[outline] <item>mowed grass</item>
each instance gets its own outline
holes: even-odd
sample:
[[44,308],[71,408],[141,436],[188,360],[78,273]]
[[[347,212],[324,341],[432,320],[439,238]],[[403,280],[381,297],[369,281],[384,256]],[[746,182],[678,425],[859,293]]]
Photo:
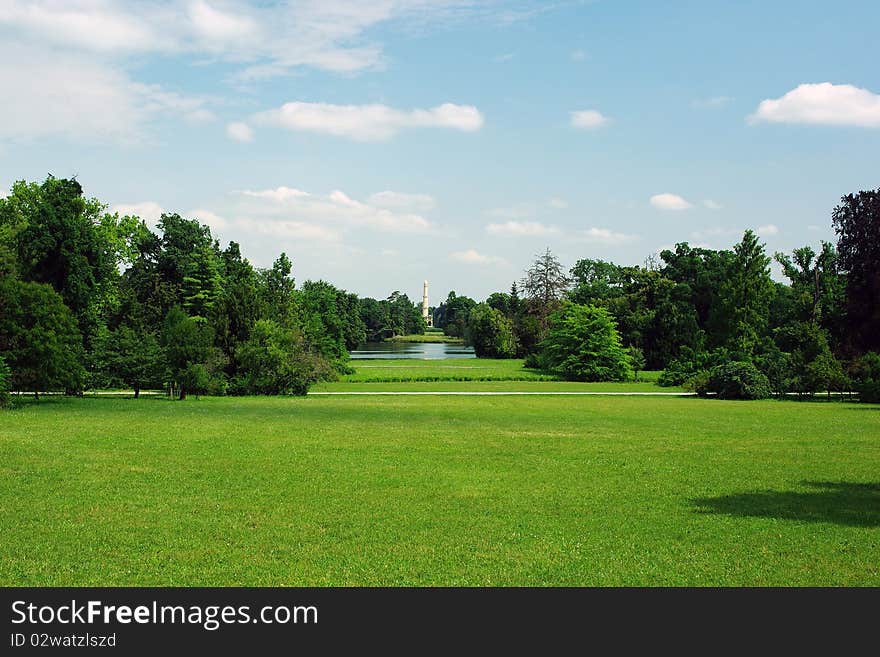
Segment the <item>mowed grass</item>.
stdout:
[[638,381],[623,382],[587,383],[561,381],[554,375],[524,367],[522,359],[463,359],[426,360],[408,359],[362,359],[348,361],[355,373],[341,376],[339,381],[317,384],[311,389],[315,391],[541,391],[680,392],[681,387],[663,388],[655,385],[660,372],[639,372]]
[[683,397],[314,397],[298,398],[207,398],[177,402],[112,398],[48,399],[0,415],[0,585],[880,585],[880,407],[843,402],[726,402]]

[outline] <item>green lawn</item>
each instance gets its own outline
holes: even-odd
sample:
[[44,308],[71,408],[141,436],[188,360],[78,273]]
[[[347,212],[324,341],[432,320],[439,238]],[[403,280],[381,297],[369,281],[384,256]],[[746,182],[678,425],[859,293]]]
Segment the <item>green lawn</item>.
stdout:
[[440,343],[463,344],[465,340],[456,337],[448,336],[441,332],[429,332],[431,333],[395,336],[391,338],[387,338],[386,341],[395,342],[422,343]]
[[0,585],[880,585],[880,407],[846,402],[726,402],[683,397],[311,397],[301,398],[204,398],[172,403],[163,399],[51,398],[0,415]]
[[413,381],[509,381],[532,380],[554,380],[558,378],[535,370],[524,368],[522,359],[488,359],[462,358],[457,359],[422,360],[414,359],[386,359],[352,360],[348,362],[355,370],[354,374],[341,377],[341,382],[358,383],[404,382]]

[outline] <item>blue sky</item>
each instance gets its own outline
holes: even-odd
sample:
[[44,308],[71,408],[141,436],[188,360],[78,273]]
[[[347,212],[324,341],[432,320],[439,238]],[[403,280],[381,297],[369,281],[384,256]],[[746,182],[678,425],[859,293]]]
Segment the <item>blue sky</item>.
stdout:
[[829,214],[842,194],[880,186],[880,54],[875,40],[880,8],[877,2],[724,2],[702,1],[488,2],[408,0],[364,2],[251,2],[204,0],[165,2],[0,0],[0,190],[17,180],[76,175],[87,191],[116,209],[154,222],[161,211],[175,211],[207,222],[222,243],[236,239],[255,266],[268,266],[282,249],[291,256],[297,280],[322,278],[362,295],[382,297],[397,289],[419,298],[423,278],[431,281],[433,303],[453,290],[479,298],[510,286],[537,253],[549,246],[568,267],[585,256],[632,264],[680,241],[723,249],[736,242],[745,228],[757,229],[771,252],[834,239]]

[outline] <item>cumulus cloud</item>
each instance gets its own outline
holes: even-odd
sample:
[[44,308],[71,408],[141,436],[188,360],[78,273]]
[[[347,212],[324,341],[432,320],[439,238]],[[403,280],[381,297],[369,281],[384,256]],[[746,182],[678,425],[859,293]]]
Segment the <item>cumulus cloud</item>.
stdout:
[[433,209],[436,205],[435,199],[431,196],[426,194],[415,194],[398,192],[387,190],[369,195],[368,202],[374,206],[392,209],[407,209],[417,211],[427,211]]
[[508,221],[503,223],[494,223],[486,225],[486,231],[490,234],[495,235],[518,236],[535,237],[555,234],[559,232],[557,228],[537,222],[529,221]]
[[581,232],[580,234],[582,241],[607,245],[618,245],[628,243],[637,240],[637,236],[620,233],[604,228],[592,227]]
[[486,255],[480,253],[474,249],[468,249],[468,250],[457,252],[450,254],[450,258],[458,262],[471,265],[492,265],[503,264],[506,262],[502,257]]
[[656,208],[663,210],[672,210],[676,211],[685,210],[692,207],[690,203],[682,197],[678,195],[670,193],[662,193],[650,197],[650,204]]
[[715,201],[710,199],[708,199],[703,201],[703,205],[708,209],[713,210],[721,210],[723,206]]
[[161,205],[153,201],[146,201],[137,203],[128,203],[112,204],[109,209],[111,213],[117,213],[122,216],[136,216],[143,220],[147,225],[154,229],[158,224],[160,218],[165,211]]
[[779,233],[779,228],[775,225],[771,224],[767,224],[757,228],[756,232],[758,235],[763,237],[775,235]]
[[760,122],[851,126],[880,128],[880,96],[866,89],[846,84],[838,85],[827,82],[815,84],[802,84],[790,91],[780,98],[763,100],[753,114],[748,117],[750,124]]
[[269,218],[276,217],[287,217],[316,224],[333,224],[341,228],[374,230],[382,232],[407,233],[417,233],[429,231],[433,225],[424,217],[414,212],[394,211],[352,198],[340,190],[336,190],[327,195],[316,195],[294,188],[282,186],[274,189],[256,190],[243,190],[237,193],[241,198],[253,198],[254,202],[246,205],[247,214]]
[[228,137],[236,141],[244,143],[251,142],[253,139],[253,131],[250,126],[243,122],[232,122],[226,125],[226,133]]
[[423,127],[446,128],[469,132],[479,130],[483,124],[483,116],[476,107],[446,103],[430,109],[399,110],[382,104],[354,105],[337,105],[324,103],[288,102],[279,108],[258,113],[253,117],[256,122],[292,130],[314,132],[349,138],[359,141],[376,141],[390,138],[402,129]]
[[587,110],[572,111],[570,114],[570,120],[573,127],[584,129],[597,129],[605,126],[611,121],[600,112],[596,110],[591,109]]

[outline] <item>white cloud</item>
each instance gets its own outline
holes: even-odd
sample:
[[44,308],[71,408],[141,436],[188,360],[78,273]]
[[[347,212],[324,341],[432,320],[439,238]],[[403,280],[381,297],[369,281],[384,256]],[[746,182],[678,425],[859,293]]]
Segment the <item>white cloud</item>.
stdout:
[[703,205],[708,209],[713,210],[721,210],[723,206],[715,201],[710,199],[708,199],[703,201]]
[[370,195],[368,202],[375,206],[391,209],[407,209],[417,211],[427,211],[433,209],[436,205],[435,199],[431,196],[426,194],[416,194],[404,193],[387,190]]
[[503,264],[506,262],[503,258],[481,254],[472,248],[465,251],[455,252],[450,254],[450,258],[459,262],[472,265],[484,265]]
[[49,51],[0,41],[0,88],[14,91],[14,101],[9,98],[0,103],[0,139],[22,140],[51,137],[62,137],[80,141],[109,141],[132,143],[144,140],[149,122],[164,117],[178,117],[193,121],[204,120],[211,112],[204,107],[208,99],[179,94],[155,85],[146,85],[132,81],[123,69],[102,62],[94,57]]
[[235,220],[234,225],[237,230],[245,234],[255,233],[281,239],[287,239],[322,242],[337,242],[341,237],[340,231],[335,229],[302,221],[285,219],[262,219],[247,217],[243,217]]
[[136,216],[143,220],[149,226],[154,229],[158,224],[160,217],[165,211],[159,204],[153,201],[145,201],[140,203],[126,204],[124,203],[111,205],[109,209],[110,213],[117,213],[122,216],[128,215],[132,216]]
[[650,197],[650,204],[656,208],[663,210],[674,210],[676,211],[685,210],[692,207],[690,203],[680,196],[672,193],[662,193]]
[[254,117],[255,121],[292,130],[316,132],[349,138],[360,141],[372,141],[388,139],[402,129],[422,127],[448,128],[469,132],[479,130],[483,124],[483,116],[476,107],[446,103],[430,109],[400,110],[380,104],[358,105],[337,105],[324,103],[288,102],[279,108],[258,113]]
[[245,207],[247,214],[265,217],[276,217],[294,218],[312,223],[331,223],[344,228],[373,230],[383,232],[406,233],[419,233],[428,231],[433,227],[428,220],[419,214],[405,211],[397,212],[353,199],[338,189],[325,196],[317,195],[293,188],[283,186],[274,189],[258,190],[244,190],[237,193],[240,197],[254,199],[257,204],[250,203]]
[[763,100],[755,112],[747,118],[750,123],[760,122],[831,125],[841,125],[880,128],[880,96],[865,89],[846,84],[838,85],[826,82],[817,84],[802,84],[790,91],[780,98]]
[[569,204],[565,200],[558,198],[552,198],[548,203],[549,207],[559,210],[565,209],[569,207]]
[[577,128],[588,129],[595,129],[603,127],[609,123],[610,119],[606,117],[596,110],[591,109],[589,110],[582,110],[570,112],[571,125]]
[[188,212],[185,216],[197,219],[203,224],[207,225],[214,231],[220,231],[225,229],[231,225],[231,222],[224,218],[209,210],[203,209],[195,209]]
[[277,187],[279,188],[254,191],[248,190],[243,190],[239,193],[246,196],[269,199],[279,203],[309,196],[311,195],[307,192],[297,189],[284,186]]
[[253,141],[253,131],[251,127],[245,123],[241,122],[232,122],[226,125],[226,132],[228,137],[236,141],[244,143]]
[[537,222],[527,221],[508,221],[503,223],[493,223],[486,226],[486,230],[490,235],[524,236],[533,237],[555,234],[559,232],[557,228]]
[[775,235],[779,233],[779,228],[775,225],[769,224],[758,227],[756,231],[758,235],[763,237]]
[[581,237],[583,241],[608,245],[618,245],[628,243],[637,240],[637,236],[614,232],[608,229],[592,227],[581,232]]

